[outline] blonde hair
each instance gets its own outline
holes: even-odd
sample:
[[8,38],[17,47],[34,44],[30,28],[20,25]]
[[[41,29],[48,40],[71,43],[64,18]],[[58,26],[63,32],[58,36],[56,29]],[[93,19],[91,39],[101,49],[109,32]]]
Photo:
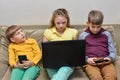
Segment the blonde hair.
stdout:
[[53,27],[54,25],[55,27],[55,23],[54,23],[56,16],[62,16],[66,17],[67,21],[67,25],[65,26],[70,27],[70,20],[67,10],[63,8],[58,8],[60,9],[57,9],[54,11],[51,19],[49,28]]
[[7,28],[6,33],[7,40],[8,39],[11,43],[10,37],[11,39],[16,32],[17,31],[20,29],[21,29],[21,27],[16,25],[11,25],[11,26]]
[[88,17],[88,22],[93,24],[98,25],[102,24],[103,22],[104,17],[101,11],[97,10],[93,10],[89,12]]

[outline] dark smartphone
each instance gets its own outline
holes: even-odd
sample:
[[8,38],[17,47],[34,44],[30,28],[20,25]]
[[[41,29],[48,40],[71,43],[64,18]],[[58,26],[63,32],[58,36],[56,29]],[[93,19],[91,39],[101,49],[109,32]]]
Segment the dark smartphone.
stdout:
[[104,62],[108,62],[110,60],[104,60]]
[[19,62],[22,64],[22,61],[28,60],[27,59],[26,55],[18,55]]
[[98,59],[100,60],[94,60],[95,63],[100,63],[104,61],[103,59]]

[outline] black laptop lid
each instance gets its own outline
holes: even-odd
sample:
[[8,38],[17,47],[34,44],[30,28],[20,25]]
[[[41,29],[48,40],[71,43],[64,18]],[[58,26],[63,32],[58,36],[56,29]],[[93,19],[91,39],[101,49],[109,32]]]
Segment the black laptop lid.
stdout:
[[85,64],[85,40],[69,40],[65,41],[60,41],[44,42],[43,41],[42,46],[43,60],[43,67],[46,68],[58,68],[62,66],[69,66],[73,67],[77,66],[81,66]]

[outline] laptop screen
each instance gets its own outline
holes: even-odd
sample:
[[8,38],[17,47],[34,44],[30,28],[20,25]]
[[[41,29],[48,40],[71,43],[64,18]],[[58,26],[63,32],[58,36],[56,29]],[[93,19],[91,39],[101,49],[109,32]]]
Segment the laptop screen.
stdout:
[[73,67],[77,66],[81,66],[85,64],[85,40],[67,40],[65,41],[59,41],[43,42],[42,45],[43,61],[43,67],[46,68],[58,68],[62,66],[69,66]]

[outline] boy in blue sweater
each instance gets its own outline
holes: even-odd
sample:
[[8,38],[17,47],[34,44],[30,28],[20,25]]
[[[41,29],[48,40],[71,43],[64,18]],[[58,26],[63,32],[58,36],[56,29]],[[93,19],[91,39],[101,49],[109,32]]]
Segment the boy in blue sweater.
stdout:
[[88,15],[87,28],[79,37],[79,39],[85,39],[86,41],[86,66],[85,64],[84,68],[87,74],[90,79],[91,80],[115,80],[117,79],[116,74],[115,68],[113,64],[112,63],[115,59],[115,50],[112,38],[110,33],[102,28],[103,19],[104,17],[101,11],[97,10],[92,10]]

